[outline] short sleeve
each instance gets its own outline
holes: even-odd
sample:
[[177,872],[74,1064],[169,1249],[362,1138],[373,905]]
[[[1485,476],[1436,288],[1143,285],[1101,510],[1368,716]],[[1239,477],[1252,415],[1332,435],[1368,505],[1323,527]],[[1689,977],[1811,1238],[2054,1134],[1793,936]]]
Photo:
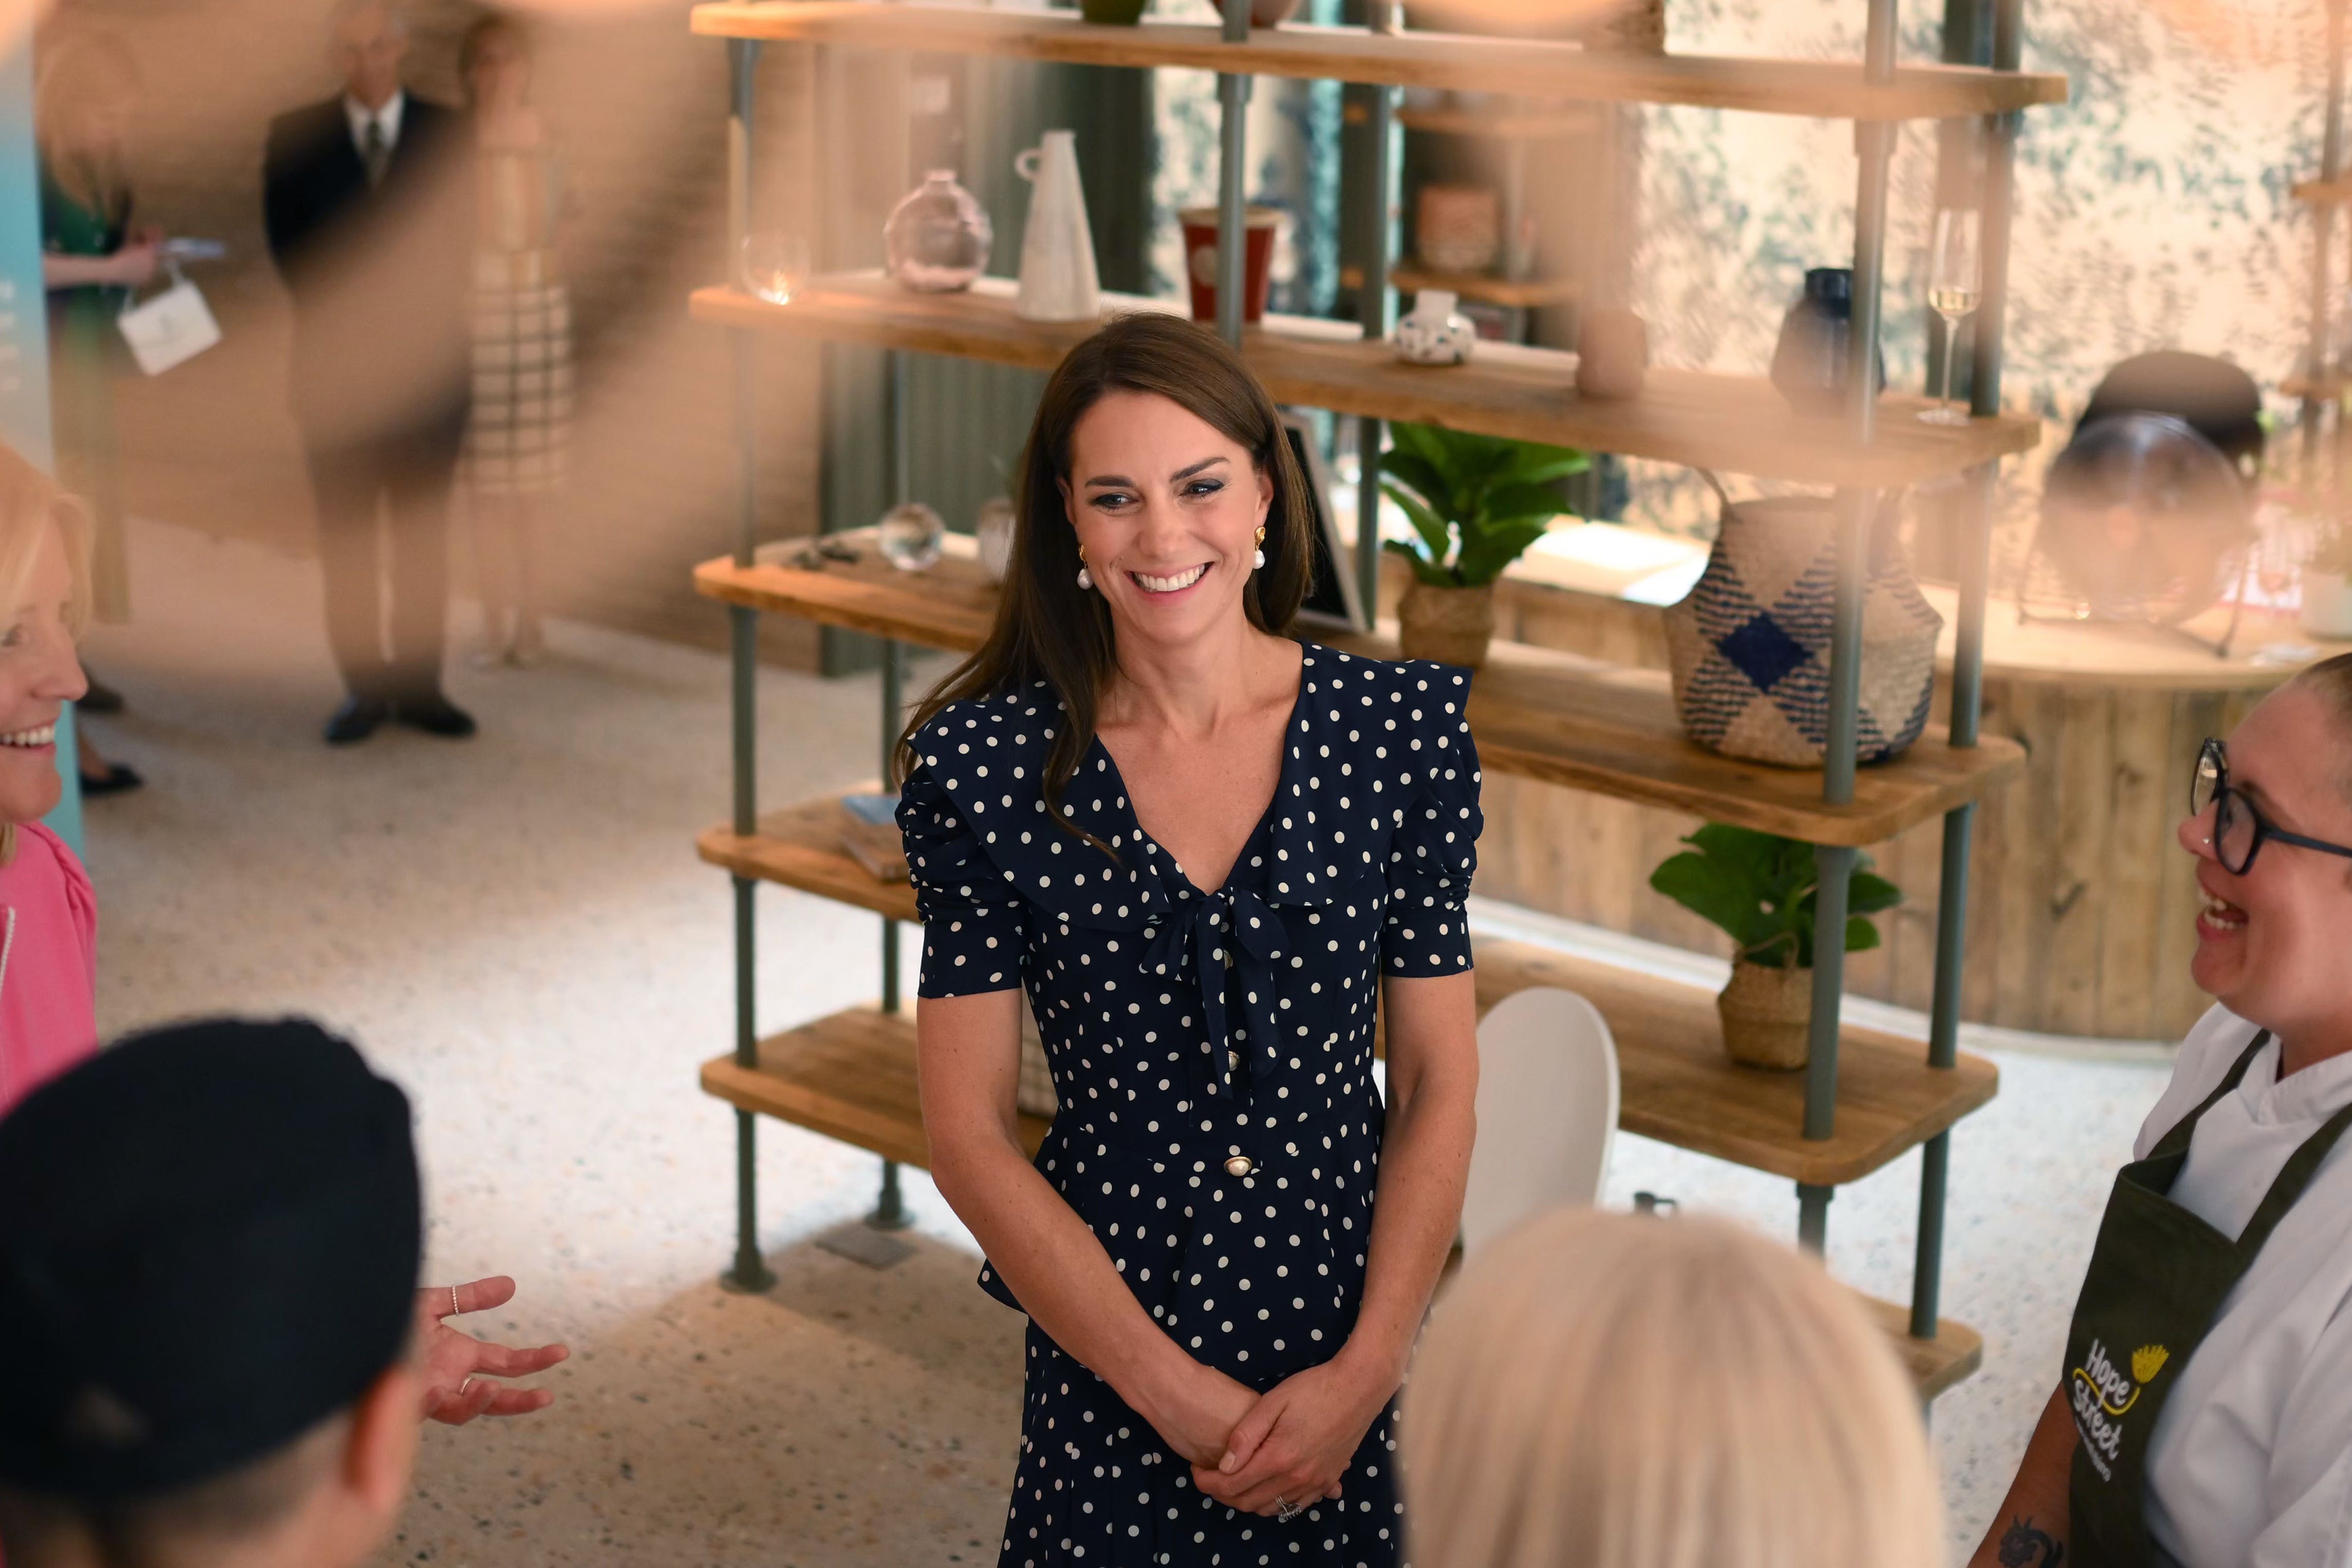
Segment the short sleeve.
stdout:
[[918,763],[904,784],[897,813],[925,936],[918,995],[944,999],[1022,986],[1027,902],[990,859],[953,800],[925,763]]
[[[1387,871],[1388,904],[1381,941],[1381,972],[1389,977],[1428,977],[1468,972],[1472,963],[1465,904],[1475,866],[1475,844],[1481,831],[1480,772],[1461,696],[1424,711],[1419,731],[1423,753],[1434,752],[1423,785],[1406,807],[1391,838]],[[1450,685],[1458,672],[1448,667],[1421,666],[1444,670]],[[1454,688],[1466,695],[1466,678]]]

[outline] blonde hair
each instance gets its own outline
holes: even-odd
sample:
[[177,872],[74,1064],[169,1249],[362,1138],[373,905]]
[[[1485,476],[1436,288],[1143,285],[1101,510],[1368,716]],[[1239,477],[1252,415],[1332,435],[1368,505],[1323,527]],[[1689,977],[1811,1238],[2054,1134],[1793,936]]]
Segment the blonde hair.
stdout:
[[40,45],[35,91],[35,138],[54,178],[70,197],[113,224],[128,216],[131,189],[121,146],[91,147],[82,144],[81,120],[94,105],[135,96],[144,85],[135,56],[122,35],[107,29],[79,27],[45,37]]
[[[68,629],[78,638],[87,626],[91,612],[89,554],[92,528],[90,515],[84,504],[5,442],[0,442],[0,614],[13,615],[27,591],[47,528],[54,526],[62,537],[72,583],[67,611]],[[12,861],[16,847],[16,824],[0,822],[0,867]]]
[[1441,1302],[1408,1384],[1401,1434],[1412,1559],[1421,1568],[1790,1568],[1824,1563],[1937,1568],[1945,1561],[1944,1519],[1917,1398],[1886,1343],[1853,1296],[1808,1257],[1727,1225],[1701,1219],[1656,1219],[1578,1208],[1548,1215],[1489,1246]]

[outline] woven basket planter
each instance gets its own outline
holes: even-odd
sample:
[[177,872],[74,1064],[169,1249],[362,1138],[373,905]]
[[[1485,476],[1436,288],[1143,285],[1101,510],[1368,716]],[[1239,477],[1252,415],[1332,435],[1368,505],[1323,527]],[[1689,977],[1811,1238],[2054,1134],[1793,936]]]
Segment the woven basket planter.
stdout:
[[[1708,565],[1688,596],[1664,612],[1673,689],[1680,719],[1692,740],[1726,755],[1789,766],[1821,767],[1826,751],[1837,547],[1833,503],[1827,498],[1798,497],[1741,503],[1726,509]],[[1864,617],[1857,761],[1869,763],[1896,755],[1918,738],[1927,721],[1941,617],[1923,598],[1888,527],[1874,529]]]
[[1408,587],[1399,605],[1401,651],[1402,656],[1476,668],[1484,664],[1496,623],[1492,584],[1463,588],[1433,586],[1415,578]]
[[1802,1068],[1808,1061],[1813,972],[1807,968],[1759,964],[1742,959],[1735,961],[1730,981],[1718,995],[1717,1005],[1727,1052],[1737,1064],[1784,1072]]

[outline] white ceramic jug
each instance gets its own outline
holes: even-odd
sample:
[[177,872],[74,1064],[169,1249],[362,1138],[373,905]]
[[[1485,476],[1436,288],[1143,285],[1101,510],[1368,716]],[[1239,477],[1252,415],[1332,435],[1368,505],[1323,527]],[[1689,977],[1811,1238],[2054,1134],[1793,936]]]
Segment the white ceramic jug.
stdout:
[[1040,147],[1022,153],[1015,160],[1016,172],[1034,186],[1024,242],[1015,314],[1023,319],[1042,321],[1092,321],[1101,312],[1098,274],[1076,155],[1074,131],[1057,130],[1045,132]]

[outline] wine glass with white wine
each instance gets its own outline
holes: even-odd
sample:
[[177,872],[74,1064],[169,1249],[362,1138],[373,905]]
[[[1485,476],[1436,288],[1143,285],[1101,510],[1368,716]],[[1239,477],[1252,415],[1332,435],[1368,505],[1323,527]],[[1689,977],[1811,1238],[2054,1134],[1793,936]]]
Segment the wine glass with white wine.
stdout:
[[1981,284],[1979,214],[1975,209],[1946,208],[1937,212],[1929,259],[1928,302],[1944,322],[1945,333],[1941,394],[1936,406],[1918,415],[1923,423],[1955,426],[1967,424],[1969,413],[1951,403],[1950,391],[1959,324],[1978,308]]

